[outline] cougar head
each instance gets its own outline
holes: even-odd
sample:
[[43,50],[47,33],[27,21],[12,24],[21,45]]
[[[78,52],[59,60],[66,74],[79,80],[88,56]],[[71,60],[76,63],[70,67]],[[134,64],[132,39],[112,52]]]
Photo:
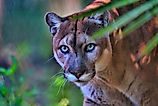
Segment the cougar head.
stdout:
[[[108,34],[105,34],[106,37],[99,39],[95,40],[93,39],[92,38],[93,33],[97,31],[98,29],[102,27],[106,27],[109,21],[109,19],[110,15],[108,11],[101,14],[97,14],[86,17],[80,20],[74,20],[70,17],[72,16],[65,17],[61,17],[54,13],[47,13],[45,17],[47,23],[50,29],[51,35],[52,33],[53,43],[52,41],[53,46],[53,50],[54,56],[56,60],[64,70],[64,77],[78,86],[83,86],[88,83],[91,79],[93,79],[96,74],[96,69],[99,69],[106,66],[105,64],[102,64],[102,62],[106,62],[106,58],[108,58],[108,53],[110,52],[108,42]],[[105,59],[102,55],[103,53],[107,53],[106,57]]]

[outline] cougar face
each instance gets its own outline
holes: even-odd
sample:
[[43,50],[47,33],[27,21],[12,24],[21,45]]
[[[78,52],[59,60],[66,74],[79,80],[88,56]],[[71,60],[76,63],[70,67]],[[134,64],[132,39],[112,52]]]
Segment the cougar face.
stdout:
[[47,23],[50,27],[50,32],[52,33],[53,37],[53,50],[54,56],[57,61],[63,69],[64,71],[64,77],[78,86],[82,86],[86,84],[88,82],[94,77],[96,73],[95,64],[96,62],[99,58],[102,53],[102,52],[107,46],[107,39],[105,38],[94,40],[91,37],[93,33],[103,26],[102,19],[105,14],[92,16],[81,20],[72,20],[68,18],[70,17],[62,18],[53,13],[48,13],[46,16],[46,21]]

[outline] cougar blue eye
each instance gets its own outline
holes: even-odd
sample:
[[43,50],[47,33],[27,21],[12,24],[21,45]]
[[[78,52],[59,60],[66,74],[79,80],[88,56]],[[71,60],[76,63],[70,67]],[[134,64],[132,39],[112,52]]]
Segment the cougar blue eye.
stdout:
[[90,44],[86,45],[85,50],[85,52],[91,52],[95,49],[96,45],[95,43],[88,43]]
[[65,45],[61,45],[59,48],[62,53],[65,54],[69,53],[70,51],[69,47]]

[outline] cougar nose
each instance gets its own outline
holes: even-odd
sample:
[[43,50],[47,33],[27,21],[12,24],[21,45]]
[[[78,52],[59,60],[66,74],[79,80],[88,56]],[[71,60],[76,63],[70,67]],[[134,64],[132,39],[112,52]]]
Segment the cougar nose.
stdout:
[[83,70],[84,71],[79,70],[81,71],[70,71],[71,75],[72,74],[78,79],[83,75],[85,71]]

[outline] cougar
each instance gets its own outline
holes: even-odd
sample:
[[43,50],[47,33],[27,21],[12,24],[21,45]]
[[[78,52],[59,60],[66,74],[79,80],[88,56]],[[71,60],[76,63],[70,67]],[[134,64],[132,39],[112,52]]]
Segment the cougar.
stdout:
[[[72,82],[80,88],[84,96],[83,106],[158,106],[158,81],[158,54],[155,48],[150,54],[143,57],[138,61],[137,60],[142,49],[147,42],[152,36],[148,30],[149,29],[143,30],[143,35],[138,35],[142,30],[131,33],[129,36],[123,39],[119,38],[117,34],[113,34],[105,33],[105,36],[101,38],[95,39],[92,38],[92,35],[101,28],[106,27],[109,23],[114,21],[113,14],[118,15],[117,11],[114,10],[110,11],[106,11],[102,13],[96,13],[91,15],[91,16],[80,19],[74,19],[72,18],[80,13],[75,13],[66,17],[61,17],[56,14],[52,12],[47,13],[45,17],[46,22],[49,26],[52,37],[53,52],[56,60],[63,69],[64,71],[64,77],[71,82]],[[108,0],[96,0],[91,4],[86,7],[82,12],[86,11],[92,8],[100,6],[109,2]],[[157,17],[156,17],[146,24],[145,28],[153,23],[153,27],[158,31],[158,23],[156,23]]]

